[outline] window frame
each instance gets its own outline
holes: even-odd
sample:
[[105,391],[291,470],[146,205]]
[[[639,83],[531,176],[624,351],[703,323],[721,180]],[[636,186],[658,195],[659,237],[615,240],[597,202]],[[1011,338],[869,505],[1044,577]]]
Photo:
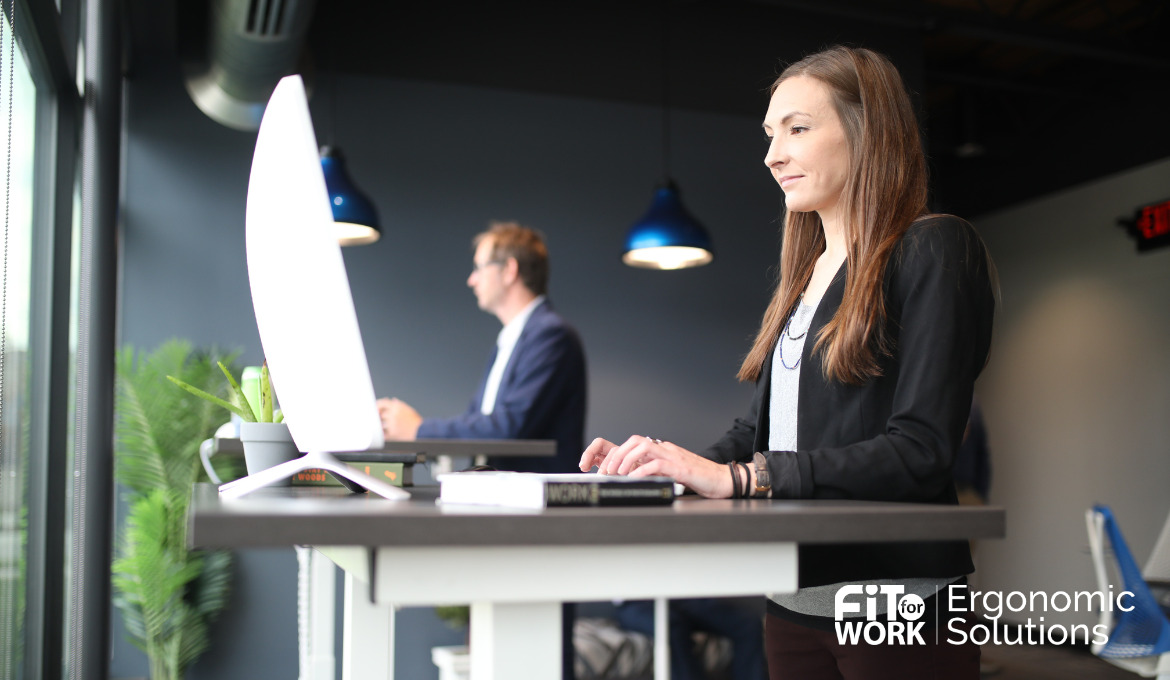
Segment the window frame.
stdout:
[[71,257],[73,221],[73,188],[78,165],[81,99],[71,61],[77,50],[80,22],[80,0],[61,0],[60,11],[55,0],[6,0],[2,6],[37,88],[32,219],[32,277],[30,283],[29,351],[31,355],[28,484],[24,501],[28,509],[26,553],[26,607],[22,633],[24,644],[23,677],[55,680],[65,673],[66,580],[69,491],[69,436],[71,375],[70,334]]

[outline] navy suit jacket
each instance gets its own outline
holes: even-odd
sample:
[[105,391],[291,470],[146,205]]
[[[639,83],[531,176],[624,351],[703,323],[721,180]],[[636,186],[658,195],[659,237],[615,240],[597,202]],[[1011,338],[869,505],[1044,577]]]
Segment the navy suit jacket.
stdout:
[[535,308],[526,323],[503,373],[492,414],[483,415],[480,410],[488,373],[495,359],[495,350],[490,358],[478,391],[465,413],[450,418],[425,418],[419,428],[417,438],[494,439],[556,439],[557,451],[555,458],[528,458],[502,457],[489,460],[490,464],[500,469],[537,472],[578,472],[578,463],[584,448],[584,431],[587,395],[586,362],[582,343],[576,331],[552,309],[547,299]]

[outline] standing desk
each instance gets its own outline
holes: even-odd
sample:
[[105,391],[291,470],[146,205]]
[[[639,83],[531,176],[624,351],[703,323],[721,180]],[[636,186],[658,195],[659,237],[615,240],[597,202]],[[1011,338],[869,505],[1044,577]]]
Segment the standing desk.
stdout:
[[797,585],[797,554],[800,544],[1003,538],[1006,528],[1003,508],[846,501],[715,500],[684,496],[669,506],[533,509],[436,505],[438,487],[413,487],[410,501],[391,501],[338,488],[291,487],[262,489],[240,500],[221,500],[213,484],[195,484],[189,512],[189,542],[195,548],[232,548],[312,545],[345,570],[343,678],[393,678],[393,607],[471,603],[471,669],[474,680],[560,677],[561,602],[747,595],[794,591]]

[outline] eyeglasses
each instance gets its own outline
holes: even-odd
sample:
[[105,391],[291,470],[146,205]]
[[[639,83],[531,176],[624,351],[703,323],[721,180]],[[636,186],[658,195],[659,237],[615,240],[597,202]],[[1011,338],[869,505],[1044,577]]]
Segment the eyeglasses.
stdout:
[[485,268],[492,265],[500,265],[504,264],[505,260],[491,260],[481,264],[473,262],[473,273],[479,272]]

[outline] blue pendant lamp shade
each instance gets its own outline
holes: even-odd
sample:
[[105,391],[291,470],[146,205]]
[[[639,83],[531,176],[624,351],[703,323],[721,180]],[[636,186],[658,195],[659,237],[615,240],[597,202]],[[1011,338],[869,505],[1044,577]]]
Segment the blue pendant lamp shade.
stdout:
[[322,169],[327,187],[339,243],[343,246],[362,245],[376,242],[380,237],[380,225],[377,212],[371,200],[353,184],[346,170],[344,158],[339,150],[329,146],[322,146],[320,152]]
[[687,212],[680,199],[677,186],[668,178],[656,191],[650,207],[643,217],[629,229],[622,261],[631,266],[652,269],[678,269],[705,265],[713,260],[713,250],[710,237],[703,226]]

